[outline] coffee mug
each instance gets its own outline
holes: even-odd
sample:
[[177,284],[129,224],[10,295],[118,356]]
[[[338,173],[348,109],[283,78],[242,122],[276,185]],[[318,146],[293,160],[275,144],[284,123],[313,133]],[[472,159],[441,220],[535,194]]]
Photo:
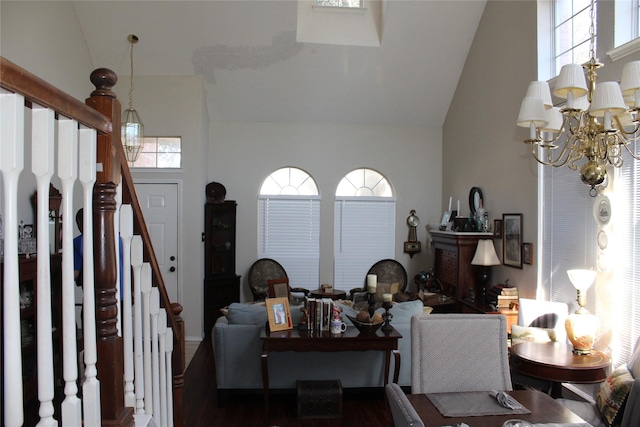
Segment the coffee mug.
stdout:
[[333,334],[339,334],[345,331],[347,327],[347,325],[342,321],[338,319],[335,319],[330,322],[330,332]]

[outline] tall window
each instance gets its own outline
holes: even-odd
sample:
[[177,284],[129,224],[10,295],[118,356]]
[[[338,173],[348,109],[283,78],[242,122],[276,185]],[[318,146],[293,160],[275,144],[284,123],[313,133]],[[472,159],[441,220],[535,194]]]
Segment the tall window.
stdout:
[[[581,64],[588,61],[590,50],[590,40],[591,36],[590,31],[591,19],[590,8],[591,4],[590,0],[554,0],[554,26],[553,31],[555,59],[555,69],[553,74],[557,75],[563,65],[571,63]],[[597,14],[597,3],[593,14]],[[597,22],[597,16],[594,17]]]
[[[640,333],[640,272],[640,161],[635,161],[627,152],[622,166],[616,173],[613,184],[614,192],[612,196],[612,212],[615,238],[613,243],[615,251],[610,258],[615,263],[611,267],[614,274],[612,289],[616,290],[614,302],[615,307],[620,308],[613,314],[619,317],[612,322],[616,325],[613,339],[615,344],[612,349],[614,361],[626,362]],[[635,142],[634,147],[636,153],[640,146],[640,142]]]
[[396,203],[390,183],[379,173],[370,169],[358,169],[347,174],[340,182],[337,188],[335,200],[334,271],[334,287],[345,290],[363,286],[367,270],[380,259],[395,258],[395,217]]
[[319,282],[319,266],[320,198],[317,185],[311,176],[298,168],[286,167],[274,172],[263,182],[258,199],[258,258],[273,258],[280,263],[287,272],[292,287],[309,287],[317,286]]
[[615,47],[620,46],[640,36],[639,28],[640,24],[640,0],[615,0]]

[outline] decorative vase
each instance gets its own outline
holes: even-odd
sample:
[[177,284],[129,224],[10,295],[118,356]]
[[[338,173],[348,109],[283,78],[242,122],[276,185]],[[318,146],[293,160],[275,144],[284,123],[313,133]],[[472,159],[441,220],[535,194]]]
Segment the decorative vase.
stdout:
[[574,353],[582,355],[587,355],[592,353],[593,346],[600,324],[599,319],[594,315],[589,313],[587,309],[581,307],[574,313],[568,316],[565,322],[565,327],[568,338],[572,344]]

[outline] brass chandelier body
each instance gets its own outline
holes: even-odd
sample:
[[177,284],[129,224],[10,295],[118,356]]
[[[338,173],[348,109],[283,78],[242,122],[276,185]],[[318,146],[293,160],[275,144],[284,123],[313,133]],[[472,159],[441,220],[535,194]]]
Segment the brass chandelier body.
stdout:
[[[523,142],[531,144],[533,157],[541,164],[559,167],[566,165],[576,171],[582,158],[587,160],[580,168],[581,180],[591,187],[590,194],[594,197],[597,193],[595,187],[603,182],[607,176],[606,166],[620,167],[623,163],[623,155],[626,150],[635,160],[640,160],[640,154],[632,147],[639,137],[638,113],[640,109],[640,60],[625,65],[621,86],[614,82],[597,83],[597,69],[603,66],[595,57],[595,30],[594,5],[592,0],[591,9],[591,43],[590,60],[582,66],[571,64],[564,66],[558,78],[554,95],[567,99],[567,106],[561,109],[552,106],[548,82],[531,82],[520,111],[517,125],[530,128],[529,138]],[[574,78],[583,81],[577,83]]]

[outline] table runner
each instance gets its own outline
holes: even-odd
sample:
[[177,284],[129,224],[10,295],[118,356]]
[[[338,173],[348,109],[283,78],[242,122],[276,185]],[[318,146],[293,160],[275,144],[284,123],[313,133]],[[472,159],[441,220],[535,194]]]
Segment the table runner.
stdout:
[[510,409],[502,406],[490,395],[488,391],[480,392],[442,393],[428,393],[426,396],[444,417],[463,417],[472,416],[529,414],[532,412],[523,406],[521,409]]

